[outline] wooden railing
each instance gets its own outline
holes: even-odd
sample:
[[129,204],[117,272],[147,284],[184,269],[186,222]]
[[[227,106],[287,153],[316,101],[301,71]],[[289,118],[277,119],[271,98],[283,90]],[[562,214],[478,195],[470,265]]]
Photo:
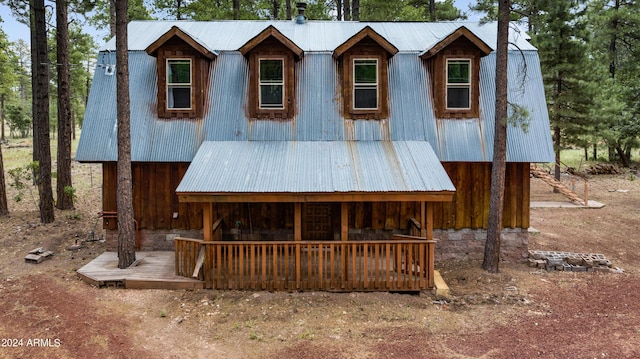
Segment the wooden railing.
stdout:
[[394,236],[393,240],[351,241],[207,241],[176,237],[176,274],[191,277],[199,267],[198,257],[202,257],[203,266],[196,277],[204,281],[207,288],[220,289],[269,290],[382,291],[416,291],[433,288],[433,254],[435,241],[406,236]]

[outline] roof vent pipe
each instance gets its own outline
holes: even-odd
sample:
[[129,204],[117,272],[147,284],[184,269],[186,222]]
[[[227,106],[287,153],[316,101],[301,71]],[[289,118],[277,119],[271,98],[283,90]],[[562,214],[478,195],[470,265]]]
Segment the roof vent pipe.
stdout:
[[298,14],[295,19],[296,24],[304,24],[305,22],[305,17],[304,13],[307,6],[307,3],[305,2],[298,2],[297,1],[296,6],[298,10]]

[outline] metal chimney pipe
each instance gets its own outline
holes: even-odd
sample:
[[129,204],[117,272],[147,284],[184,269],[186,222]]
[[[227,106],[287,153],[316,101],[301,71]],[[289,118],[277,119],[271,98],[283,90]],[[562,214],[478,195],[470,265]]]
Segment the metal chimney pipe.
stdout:
[[296,24],[304,24],[306,21],[304,13],[307,6],[307,2],[298,2],[297,1],[296,6],[298,10],[298,15],[297,15],[295,20]]

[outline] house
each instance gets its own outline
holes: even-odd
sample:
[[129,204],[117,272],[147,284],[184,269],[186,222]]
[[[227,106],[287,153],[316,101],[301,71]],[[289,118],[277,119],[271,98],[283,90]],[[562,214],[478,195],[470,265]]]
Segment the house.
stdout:
[[[496,23],[462,22],[420,23],[302,21],[136,21],[129,23],[129,55],[134,206],[138,249],[176,250],[177,272],[204,278],[213,288],[248,288],[352,290],[426,288],[433,285],[433,259],[482,259],[488,217],[494,125]],[[528,127],[509,125],[502,257],[516,261],[526,254],[529,222],[529,164],[554,160],[538,53],[515,26],[510,35],[509,70],[509,101],[529,110]],[[76,158],[80,162],[102,163],[104,224],[109,248],[116,249],[116,163],[117,159],[115,41],[111,40],[99,54]]]

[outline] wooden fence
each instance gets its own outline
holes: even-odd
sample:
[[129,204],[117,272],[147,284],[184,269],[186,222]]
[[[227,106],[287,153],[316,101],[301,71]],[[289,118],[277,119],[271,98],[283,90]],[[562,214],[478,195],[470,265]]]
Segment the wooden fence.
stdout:
[[176,274],[203,280],[206,288],[249,290],[281,290],[285,291],[304,290],[349,291],[416,291],[433,288],[434,241],[412,236],[395,236],[390,240],[348,241],[207,241],[184,238],[175,238]]

